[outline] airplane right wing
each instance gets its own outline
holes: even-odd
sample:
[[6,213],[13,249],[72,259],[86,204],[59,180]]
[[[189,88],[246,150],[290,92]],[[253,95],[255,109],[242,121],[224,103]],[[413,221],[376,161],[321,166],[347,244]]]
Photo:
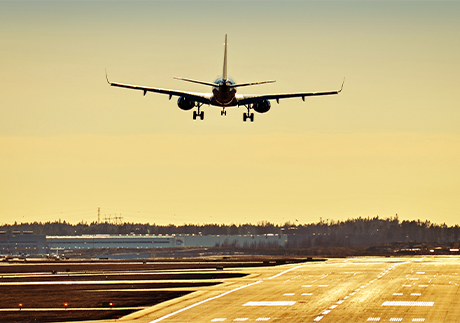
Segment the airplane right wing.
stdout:
[[193,101],[199,102],[205,104],[210,104],[212,95],[211,93],[207,93],[193,92],[182,91],[167,89],[152,87],[148,87],[121,83],[111,82],[108,80],[107,73],[106,78],[108,83],[112,86],[125,88],[143,91],[145,97],[147,92],[152,92],[169,95],[169,99],[173,96],[185,97]]
[[256,103],[265,100],[276,100],[277,102],[281,99],[297,97],[301,97],[304,102],[305,97],[312,96],[317,96],[334,95],[338,94],[342,91],[344,83],[343,82],[340,90],[324,92],[320,92],[298,93],[284,93],[274,94],[252,95],[237,95],[238,105],[244,105]]

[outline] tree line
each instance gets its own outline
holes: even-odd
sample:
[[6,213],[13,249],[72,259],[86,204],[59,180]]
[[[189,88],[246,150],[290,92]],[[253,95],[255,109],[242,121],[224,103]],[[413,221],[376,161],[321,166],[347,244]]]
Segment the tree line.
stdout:
[[77,224],[72,224],[65,221],[23,223],[5,224],[0,226],[0,230],[5,234],[12,234],[20,232],[32,232],[36,234],[51,236],[74,236],[96,234],[124,235],[128,234],[157,235],[189,234],[202,235],[251,235],[274,234],[285,234],[289,236],[287,247],[297,248],[347,246],[369,246],[400,242],[442,243],[459,241],[460,229],[458,225],[450,226],[432,223],[428,220],[424,221],[417,220],[407,221],[409,220],[400,221],[397,216],[386,218],[373,217],[349,219],[342,221],[320,221],[316,223],[303,224],[287,222],[283,225],[274,224],[267,221],[262,221],[255,224],[205,224],[161,225],[145,223],[131,223],[115,224],[106,222],[102,223],[93,222],[89,224],[83,221]]

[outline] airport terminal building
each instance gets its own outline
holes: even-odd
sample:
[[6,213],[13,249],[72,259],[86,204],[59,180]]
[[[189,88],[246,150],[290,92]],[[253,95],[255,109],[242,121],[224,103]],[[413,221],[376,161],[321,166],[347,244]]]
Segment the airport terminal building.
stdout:
[[143,235],[94,235],[72,236],[46,236],[46,244],[48,250],[72,250],[89,249],[112,248],[141,249],[145,249],[173,247],[205,247],[228,246],[251,247],[258,247],[281,246],[287,244],[287,235],[281,234],[265,234],[263,235],[172,235],[165,236]]
[[46,243],[46,235],[36,235],[31,232],[27,231],[21,232],[17,231],[13,231],[10,235],[5,232],[0,232],[0,254],[44,254],[47,252]]
[[278,234],[248,235],[196,235],[192,234],[170,235],[113,235],[103,234],[76,236],[53,236],[37,235],[32,232],[23,232],[15,231],[10,234],[4,232],[0,232],[0,254],[10,254],[14,255],[25,254],[44,254],[57,251],[95,249],[146,249],[163,248],[186,247],[256,247],[261,248],[283,246],[288,242],[288,236],[282,233]]

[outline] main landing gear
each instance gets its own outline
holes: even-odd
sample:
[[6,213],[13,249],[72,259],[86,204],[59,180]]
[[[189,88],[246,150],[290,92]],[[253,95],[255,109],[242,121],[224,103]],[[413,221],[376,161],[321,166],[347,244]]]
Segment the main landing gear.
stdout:
[[251,122],[255,121],[254,120],[254,113],[250,113],[251,105],[246,105],[248,106],[244,106],[246,107],[248,111],[247,113],[243,113],[243,120],[245,123],[247,119],[250,119]]
[[204,104],[199,104],[198,106],[197,104],[198,110],[199,111],[193,111],[193,120],[196,120],[197,116],[198,118],[199,116],[200,120],[204,120],[204,111],[201,111],[200,113],[200,107]]
[[226,111],[223,109],[221,112],[221,116],[226,116]]

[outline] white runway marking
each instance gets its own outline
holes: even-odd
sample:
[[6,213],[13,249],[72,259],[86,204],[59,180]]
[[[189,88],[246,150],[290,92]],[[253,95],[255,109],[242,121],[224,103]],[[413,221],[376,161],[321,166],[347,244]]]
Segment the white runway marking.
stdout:
[[342,304],[344,301],[345,300],[341,300],[337,301],[338,304]]
[[415,274],[425,274],[425,272],[418,272]]
[[296,294],[294,293],[287,293],[283,294],[283,296],[292,296]]
[[390,318],[390,322],[401,322],[403,319],[404,318]]
[[331,310],[326,310],[321,313],[323,315],[327,315]]
[[369,321],[374,322],[378,322],[380,321],[380,317],[370,317],[366,320]]
[[300,266],[294,267],[283,272],[277,274],[271,277],[267,278],[267,279],[271,279],[276,278],[288,272],[301,268],[306,266],[308,265],[304,265]]
[[255,320],[257,321],[266,321],[270,320],[270,317],[260,317]]
[[291,306],[295,304],[297,302],[295,301],[251,301],[244,304],[242,305],[245,306]]
[[382,306],[433,306],[434,304],[434,302],[430,302],[414,301],[387,301],[383,303]]
[[234,289],[221,294],[204,300],[191,305],[171,313],[159,318],[152,321],[149,323],[156,323],[182,312],[202,304],[207,302],[224,296],[247,287],[258,284],[264,282],[261,280],[247,285],[244,285]]
[[419,287],[428,287],[428,285],[419,285]]
[[247,318],[237,318],[232,321],[240,322],[238,321],[245,321],[249,319]]
[[301,296],[309,296],[313,295],[313,293],[302,293]]
[[302,287],[312,287],[312,285],[302,285]]
[[333,309],[337,307],[339,305],[333,305],[328,308]]
[[222,322],[226,320],[226,318],[216,318],[210,321],[214,322]]
[[316,322],[320,321],[323,317],[324,316],[318,316],[313,320]]
[[394,296],[401,296],[404,294],[402,293],[393,293]]
[[412,287],[412,285],[403,285],[403,287]]
[[425,320],[425,318],[413,318],[412,321],[415,322],[424,322]]
[[317,287],[328,287],[328,285],[320,285]]
[[421,296],[421,293],[411,293],[411,296]]

